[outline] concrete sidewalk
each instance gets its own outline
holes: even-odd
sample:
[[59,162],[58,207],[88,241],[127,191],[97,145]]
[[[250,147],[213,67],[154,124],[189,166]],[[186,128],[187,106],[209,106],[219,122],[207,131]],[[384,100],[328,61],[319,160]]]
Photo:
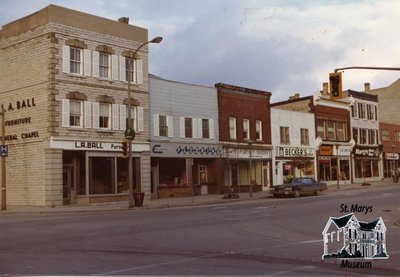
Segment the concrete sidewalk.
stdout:
[[[144,201],[143,207],[135,207],[129,210],[134,210],[138,211],[148,209],[157,209],[192,206],[208,205],[229,203],[241,201],[249,201],[272,198],[272,195],[268,192],[254,192],[251,198],[249,193],[239,193],[239,198],[224,199],[224,195],[206,195],[190,197],[168,198]],[[10,206],[8,207],[6,211],[0,211],[0,215],[13,214],[33,214],[56,213],[96,212],[109,211],[128,210],[128,201],[118,202],[84,205],[70,205],[55,207]],[[323,192],[323,194],[328,194],[348,190],[352,190],[373,188],[389,186],[400,186],[400,183],[393,183],[393,181],[382,181],[378,182],[370,182],[371,186],[363,186],[359,184],[340,185],[339,189],[337,189],[336,185],[329,185],[327,191]]]

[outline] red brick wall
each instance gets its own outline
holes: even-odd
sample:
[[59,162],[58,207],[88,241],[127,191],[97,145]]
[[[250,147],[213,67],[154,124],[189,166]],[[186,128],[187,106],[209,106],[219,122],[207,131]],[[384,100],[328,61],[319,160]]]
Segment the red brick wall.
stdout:
[[[317,105],[318,106],[314,106],[315,118],[315,120],[320,119],[327,119],[337,121],[342,121],[346,122],[347,126],[347,141],[351,140],[350,133],[350,113],[348,110],[344,109],[336,108],[327,106]],[[317,129],[315,129],[316,133],[317,135]],[[316,128],[317,128],[316,122],[315,124]]]
[[[254,91],[254,94],[249,88],[244,91],[227,90],[217,86],[218,92],[219,122],[219,131],[220,141],[241,142],[245,142],[243,139],[243,119],[250,119],[250,139],[255,143],[257,143],[256,138],[256,130],[255,123],[257,119],[262,121],[262,144],[271,144],[271,136],[270,129],[271,131],[270,112],[270,93],[266,92]],[[229,134],[229,117],[236,117],[237,140],[231,140]]]
[[[381,142],[383,145],[384,152],[393,153],[400,153],[400,142],[395,141],[395,131],[399,131],[400,133],[400,125],[396,124],[382,123],[381,121],[379,124],[380,131],[379,138]],[[383,141],[381,136],[382,130],[386,130],[389,131],[389,140],[387,141]]]

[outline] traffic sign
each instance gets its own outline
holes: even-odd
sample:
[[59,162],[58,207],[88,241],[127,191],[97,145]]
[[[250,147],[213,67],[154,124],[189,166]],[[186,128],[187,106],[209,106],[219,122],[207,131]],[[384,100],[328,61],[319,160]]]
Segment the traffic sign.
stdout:
[[135,137],[135,132],[133,128],[127,128],[125,131],[125,138],[128,140],[133,140]]
[[0,153],[1,157],[7,157],[8,155],[8,145],[0,145]]

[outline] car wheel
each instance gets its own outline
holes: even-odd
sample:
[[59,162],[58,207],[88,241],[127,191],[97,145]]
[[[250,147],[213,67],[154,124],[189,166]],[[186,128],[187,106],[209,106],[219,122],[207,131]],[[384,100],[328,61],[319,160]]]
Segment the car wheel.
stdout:
[[315,192],[316,197],[317,196],[321,194],[321,192],[322,191],[318,190],[316,191]]
[[300,190],[295,190],[294,195],[295,198],[299,198],[300,196]]

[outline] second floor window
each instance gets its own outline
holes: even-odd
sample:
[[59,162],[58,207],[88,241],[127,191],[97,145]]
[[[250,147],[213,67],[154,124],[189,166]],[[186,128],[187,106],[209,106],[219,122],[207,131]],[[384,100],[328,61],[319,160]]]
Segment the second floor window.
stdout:
[[99,127],[102,128],[110,128],[110,105],[107,103],[100,103],[99,108]]
[[250,138],[250,124],[249,119],[243,119],[243,139],[245,140],[249,140]]
[[168,132],[167,117],[163,115],[159,115],[159,136],[167,137],[168,136]]
[[257,141],[261,141],[262,139],[262,121],[260,120],[256,120],[256,139]]
[[301,139],[301,145],[309,145],[309,130],[307,129],[302,128],[300,129]]
[[110,55],[106,53],[100,53],[99,56],[99,76],[102,78],[109,78],[110,66]]
[[357,128],[353,128],[353,138],[356,143],[359,144],[359,129]]
[[336,122],[336,128],[337,140],[342,141],[344,141],[346,138],[346,124],[343,122]]
[[210,130],[209,119],[201,119],[202,125],[202,137],[205,138],[210,138]]
[[134,73],[134,61],[133,59],[125,58],[125,75],[126,81],[128,81],[135,82]]
[[280,130],[280,143],[283,144],[290,144],[289,129],[289,127],[282,127],[281,125]]
[[185,117],[184,121],[185,127],[185,137],[188,138],[192,138],[193,136],[193,123],[192,118]]
[[400,131],[395,131],[394,133],[395,137],[395,139],[394,137],[395,142],[400,142]]
[[[131,119],[132,123],[131,123],[132,128],[136,131],[138,131],[137,128],[138,127],[137,124],[138,111],[137,106],[131,106]],[[126,127],[129,127],[129,118],[128,111],[129,107],[127,105],[126,108]]]
[[389,141],[390,139],[390,135],[388,130],[381,130],[381,140],[384,141]]
[[336,139],[335,132],[335,122],[331,121],[328,121],[327,124],[327,138],[330,140],[334,140]]
[[77,101],[71,100],[70,103],[70,126],[82,127],[82,119],[81,121],[82,115],[82,105],[81,101]]
[[230,117],[229,120],[229,129],[230,139],[235,139],[237,138],[236,133],[236,118],[232,117]]
[[70,73],[79,74],[81,74],[82,70],[82,49],[71,47],[70,48]]
[[368,135],[367,129],[360,129],[360,144],[364,145],[367,144],[368,140],[367,142],[367,133]]

